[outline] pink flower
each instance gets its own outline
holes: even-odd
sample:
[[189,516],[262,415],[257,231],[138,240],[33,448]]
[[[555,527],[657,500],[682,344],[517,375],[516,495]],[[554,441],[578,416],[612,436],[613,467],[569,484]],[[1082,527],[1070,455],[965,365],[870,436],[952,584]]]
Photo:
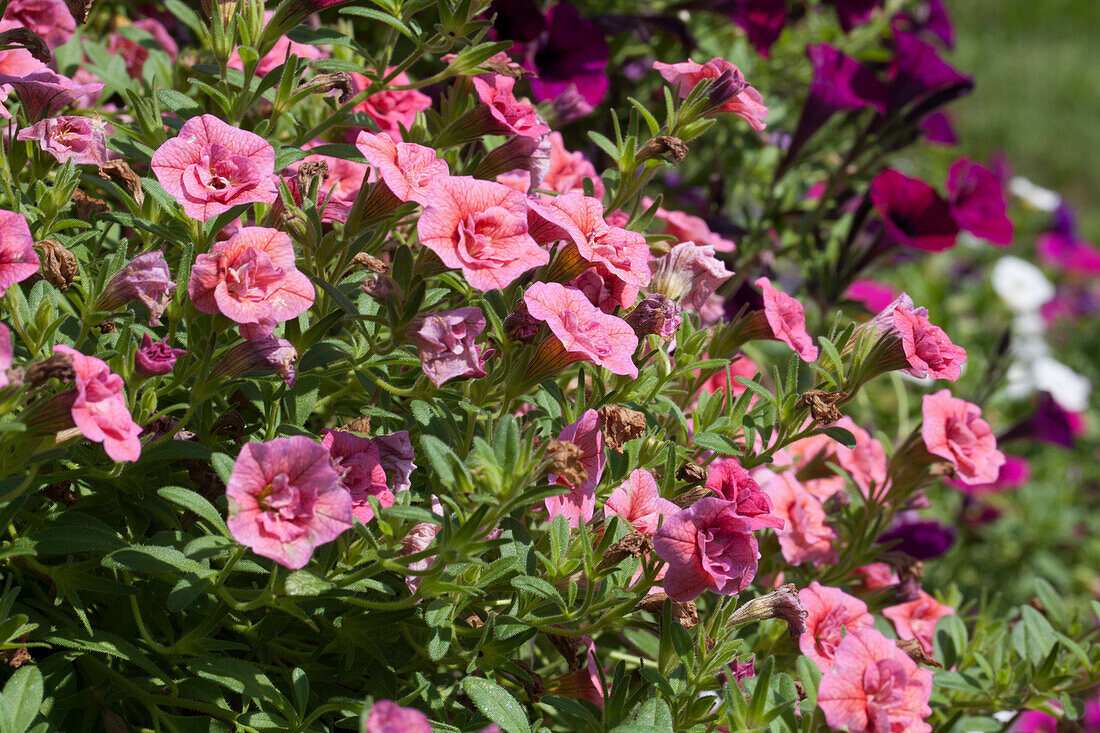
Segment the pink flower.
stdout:
[[[288,168],[296,175],[302,164],[309,162],[322,162],[326,164],[327,172],[318,189],[318,207],[324,204],[321,214],[322,221],[334,221],[345,222],[349,211],[370,171],[366,164],[339,158],[317,154],[310,154]],[[297,190],[297,178],[291,178],[288,182],[296,201],[300,206],[302,192]],[[303,146],[303,149],[309,149],[323,143],[316,142]]]
[[515,80],[506,76],[494,74],[487,78],[475,77],[472,81],[476,92],[481,102],[486,105],[497,131],[525,137],[537,138],[550,132],[549,128],[530,104],[518,101],[513,92]]
[[602,198],[605,192],[605,187],[593,164],[580,152],[570,152],[565,148],[561,132],[549,132],[550,149],[549,168],[538,188],[564,194],[569,193],[584,194],[584,179],[590,180],[593,185],[593,195],[598,199]]
[[12,21],[30,29],[45,40],[48,46],[52,49],[63,44],[71,38],[76,28],[76,22],[65,0],[11,0],[4,13],[3,21]]
[[[30,52],[21,47],[12,47],[0,51],[0,75],[11,77],[25,77],[33,73],[39,72],[50,71],[44,63],[34,58]],[[9,84],[0,84],[0,101],[6,100],[12,89]],[[17,26],[8,21],[0,21],[0,30],[9,30]],[[4,105],[0,105],[0,117],[11,119],[11,114]]]
[[879,733],[885,731],[904,733],[928,733],[933,729],[922,720],[932,714],[928,704],[932,686],[932,673],[919,667],[890,640],[874,629],[851,629],[836,648],[835,663],[821,678],[818,690],[818,703],[830,728],[856,732]]
[[540,283],[531,285],[524,295],[524,300],[531,317],[546,322],[554,336],[575,360],[587,360],[604,367],[613,373],[637,378],[638,371],[631,358],[638,345],[638,338],[628,323],[622,319],[604,313],[590,303],[580,291],[567,288],[558,283]]
[[71,359],[75,375],[76,395],[71,407],[71,413],[73,421],[84,437],[94,442],[102,442],[107,456],[116,461],[137,461],[141,451],[141,445],[138,439],[141,429],[133,420],[122,393],[123,381],[121,377],[111,372],[105,362],[95,357],[86,356],[66,345],[56,345],[53,353],[68,355]]
[[[442,528],[440,522],[421,521],[416,523],[405,537],[401,539],[401,549],[398,556],[405,556],[417,554],[426,550]],[[434,561],[435,555],[411,562],[407,567],[413,574],[406,575],[405,582],[411,594],[416,592],[422,580],[421,573],[429,569]],[[442,518],[442,506],[437,496],[431,495],[431,513]]]
[[418,317],[410,323],[411,340],[418,350],[423,371],[437,388],[450,379],[467,376],[475,378],[485,376],[482,357],[474,342],[484,329],[486,322],[480,307],[472,306]]
[[103,165],[107,160],[107,154],[105,134],[105,124],[98,119],[80,116],[64,116],[41,120],[32,126],[18,131],[17,140],[36,141],[40,148],[62,163],[71,160],[77,164]]
[[33,246],[34,242],[25,218],[20,214],[5,210],[0,210],[0,297],[4,294],[9,287],[33,275],[40,267],[40,260]]
[[[109,36],[108,50],[112,55],[123,57],[127,73],[131,78],[141,80],[144,66],[149,56],[149,49],[139,43],[128,38],[119,33],[114,33]],[[132,23],[130,27],[143,30],[150,34],[159,49],[167,53],[174,62],[178,54],[178,46],[164,25],[154,18],[143,18]],[[230,68],[243,68],[232,64],[233,56],[230,57]]]
[[262,443],[250,443],[244,446],[235,463],[226,491],[229,507],[227,525],[234,539],[259,554],[292,569],[301,568],[309,562],[315,547],[331,541],[352,526],[352,496],[341,485],[339,475],[332,465],[328,450],[305,436],[293,436]]
[[[657,233],[673,236],[676,243],[685,242],[693,242],[697,245],[713,247],[715,252],[732,252],[736,250],[736,246],[734,242],[724,238],[712,231],[702,218],[679,211],[671,211],[659,206],[654,213],[654,218],[665,224]],[[642,206],[647,210],[653,203],[652,199],[645,197],[642,202]]]
[[210,253],[197,256],[191,272],[189,294],[197,309],[210,314],[220,313],[242,325],[242,335],[249,339],[259,339],[270,335],[276,324],[297,316],[309,308],[314,300],[314,287],[307,277],[296,269],[292,242],[288,234],[264,227],[245,227],[227,241],[214,243]]
[[484,291],[506,287],[524,272],[549,263],[549,253],[538,246],[528,232],[526,198],[521,193],[500,184],[465,176],[444,178],[432,190],[432,197],[420,217],[417,228],[420,242],[437,254],[447,267],[460,268],[472,287]]
[[768,113],[768,109],[763,103],[763,98],[757,90],[745,82],[743,75],[737,66],[724,59],[717,57],[701,65],[690,60],[672,64],[654,62],[653,66],[667,82],[676,85],[680,98],[686,98],[697,84],[704,79],[717,79],[728,71],[732,82],[739,91],[721,105],[718,112],[730,112],[743,118],[756,130],[763,130],[766,126],[764,121]]
[[549,482],[569,487],[570,492],[563,495],[547,497],[544,503],[551,519],[560,514],[568,518],[570,527],[578,527],[592,518],[595,504],[595,487],[599,482],[606,463],[601,420],[596,410],[588,409],[574,422],[562,429],[556,440],[572,443],[580,448],[582,452],[579,461],[588,477],[580,486],[571,485],[567,479],[555,474],[549,474]]
[[0,73],[0,85],[9,85],[15,89],[30,121],[35,122],[82,98],[100,93],[105,85],[101,83],[80,84],[43,66],[41,70],[34,71],[24,76],[11,76],[5,73]]
[[[749,389],[735,379],[739,376],[750,379],[761,371],[758,367],[749,357],[739,353],[732,360],[726,371],[720,371],[708,379],[700,390],[710,393],[714,393],[720,391],[725,392],[731,388],[734,397],[738,397]],[[729,377],[727,383],[727,372]]]
[[807,614],[805,621],[806,631],[799,636],[799,647],[802,653],[809,658],[824,672],[831,668],[844,631],[850,632],[856,629],[873,627],[873,620],[864,602],[836,588],[824,586],[815,581],[808,586],[798,591],[798,596]]
[[718,462],[712,467],[706,479],[705,486],[717,492],[723,499],[733,502],[739,515],[749,518],[752,531],[766,527],[781,529],[785,522],[772,514],[773,505],[770,498],[734,457]]
[[759,554],[756,540],[752,533],[750,521],[737,513],[735,504],[721,499],[703,498],[691,506],[667,518],[655,537],[654,542],[658,556],[669,564],[663,587],[671,599],[680,602],[690,601],[707,589],[722,595],[735,595],[748,586],[757,571]]
[[584,653],[575,648],[576,665],[570,660],[570,671],[563,677],[549,684],[547,690],[561,696],[587,700],[602,710],[604,706],[604,697],[606,692],[603,685],[594,642],[589,636],[581,636],[579,640]]
[[183,125],[177,137],[166,142],[153,153],[151,165],[162,187],[182,205],[186,214],[195,219],[206,221],[239,205],[253,203],[273,203],[279,195],[274,176],[274,149],[266,140],[258,135],[232,127],[214,116],[207,114],[187,120]]
[[13,363],[13,347],[10,334],[10,329],[0,322],[0,390],[7,386],[11,383],[6,373]]
[[973,484],[946,478],[945,483],[971,496],[976,496],[1004,491],[1017,488],[1026,484],[1031,476],[1030,464],[1023,457],[1005,454],[1005,462],[999,470],[997,478],[994,482]]
[[[410,129],[415,122],[417,114],[431,106],[431,98],[415,89],[385,89],[371,95],[355,106],[354,111],[367,113],[376,124],[381,132],[396,142],[401,141],[401,128]],[[357,95],[371,86],[371,81],[364,75],[351,72],[353,90]],[[406,86],[412,83],[406,73],[402,72],[392,78],[387,84],[395,86]],[[394,68],[388,68],[385,75],[391,74]]]
[[783,557],[792,565],[797,566],[809,562],[815,565],[837,563],[837,555],[832,543],[838,538],[836,532],[826,524],[825,512],[820,500],[803,488],[792,472],[786,471],[779,474],[764,472],[760,475],[766,478],[762,485],[774,503],[773,513],[784,520],[784,528],[776,531]]
[[854,423],[849,417],[845,416],[834,424],[849,431],[855,439],[855,445],[852,449],[838,443],[834,446],[837,462],[849,474],[865,496],[871,496],[871,486],[875,487],[875,499],[881,499],[888,492],[888,461],[884,447],[865,430]]
[[892,621],[899,637],[904,640],[917,639],[926,654],[933,655],[933,635],[937,621],[944,616],[955,614],[954,609],[941,603],[924,591],[920,591],[920,597],[910,602],[887,607],[882,610],[883,616]]
[[402,491],[407,491],[411,486],[410,476],[417,466],[413,461],[415,457],[407,430],[402,430],[391,434],[376,436],[372,439],[379,450],[380,462],[386,474],[388,486],[395,494]]
[[582,291],[590,302],[605,313],[613,313],[617,307],[628,308],[633,306],[639,293],[639,288],[622,280],[610,273],[606,266],[599,264],[587,269],[575,278],[565,284],[569,287]]
[[610,274],[631,285],[644,286],[650,281],[648,246],[643,235],[623,228],[608,225],[604,218],[603,206],[600,200],[578,194],[565,194],[553,197],[544,195],[529,201],[532,220],[533,235],[540,243],[568,239],[576,248],[576,254],[584,261],[593,265],[603,265]]
[[734,273],[726,269],[725,264],[716,258],[713,246],[700,246],[689,240],[677,244],[666,254],[650,264],[653,273],[649,288],[652,292],[658,292],[679,301],[682,307],[701,312],[710,297],[720,285],[730,278]]
[[863,304],[866,309],[872,313],[879,313],[893,301],[897,294],[893,287],[873,280],[865,279],[853,281],[843,297]]
[[775,289],[768,278],[762,277],[756,280],[754,284],[762,289],[764,298],[766,319],[775,337],[792,348],[803,361],[810,362],[816,361],[818,354],[818,348],[806,331],[805,318],[802,304],[790,296]]
[[[272,49],[262,58],[258,62],[254,73],[256,77],[262,77],[284,64],[292,54],[302,60],[315,60],[324,58],[328,55],[316,46],[295,42],[285,35],[279,37]],[[244,65],[239,52],[235,47],[227,62],[227,67],[244,72]],[[265,27],[272,18],[274,11],[264,11],[264,21]]]
[[967,357],[965,349],[954,344],[943,330],[931,323],[925,316],[898,306],[893,310],[893,319],[894,325],[901,339],[905,356],[911,367],[906,372],[917,377],[928,377],[953,381],[957,380],[961,373],[961,367]]
[[429,204],[428,189],[433,183],[450,175],[446,161],[438,158],[434,149],[410,143],[394,142],[389,136],[361,131],[355,144],[370,165],[377,169],[386,185],[401,202],[413,201],[425,206]]
[[878,562],[855,568],[852,574],[861,578],[855,587],[862,592],[870,592],[901,583],[899,577],[889,564]]
[[139,300],[150,310],[148,324],[152,327],[160,324],[160,317],[167,307],[177,286],[171,275],[163,254],[158,249],[138,255],[110,279],[95,304],[95,309],[101,311],[114,311],[130,301]]
[[347,431],[323,430],[322,447],[328,451],[333,467],[339,476],[341,486],[350,493],[352,501],[352,512],[355,518],[364,524],[369,523],[375,514],[367,497],[374,496],[382,507],[391,507],[396,498],[387,485],[387,477],[382,465],[378,446],[371,440]]
[[981,410],[978,406],[961,399],[952,397],[949,390],[945,389],[923,397],[922,411],[923,415],[922,436],[928,451],[949,461],[953,464],[960,478],[969,483],[991,483],[997,479],[1000,467],[1005,461],[1005,457],[996,447],[996,439],[987,422],[981,418]]
[[961,158],[952,165],[948,173],[947,182],[948,199],[953,216],[959,227],[995,244],[1007,246],[1013,242],[1014,227],[1006,212],[1007,204],[1001,179],[992,171],[977,163],[966,158]]
[[404,708],[389,700],[379,700],[373,704],[365,721],[363,733],[432,733],[433,729],[427,716],[422,712],[413,708]]
[[666,518],[680,511],[679,507],[668,500],[660,497],[655,479],[648,471],[639,469],[632,471],[627,481],[614,490],[604,505],[605,516],[618,515],[638,532],[652,536],[657,530],[662,517]]
[[170,373],[173,369],[178,358],[186,353],[186,350],[173,348],[165,341],[153,342],[147,332],[143,337],[141,345],[135,352],[135,367],[138,372],[146,376],[158,376]]
[[824,464],[831,459],[835,461],[835,450],[839,443],[827,435],[819,434],[796,441],[777,453],[776,465],[787,466],[798,476],[802,477],[799,482],[802,488],[823,502],[838,492],[843,491],[847,483],[844,477],[836,474]]

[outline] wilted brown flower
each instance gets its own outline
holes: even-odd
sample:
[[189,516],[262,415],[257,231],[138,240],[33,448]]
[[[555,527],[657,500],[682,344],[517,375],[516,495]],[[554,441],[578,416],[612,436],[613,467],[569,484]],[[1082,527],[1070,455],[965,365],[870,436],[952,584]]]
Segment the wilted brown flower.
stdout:
[[[671,607],[674,620],[679,623],[685,628],[690,628],[698,624],[699,619],[696,605],[693,600],[686,602],[672,602]],[[661,612],[665,601],[669,599],[668,595],[662,592],[648,594],[638,604],[635,610],[644,610],[656,613]]]
[[370,420],[369,416],[361,416],[352,420],[340,428],[340,430],[349,431],[365,434],[369,434],[370,430]]
[[904,640],[898,640],[895,642],[899,649],[906,653],[913,661],[917,663],[942,669],[942,664],[932,657],[925,653],[922,643],[918,638]]
[[379,274],[389,274],[391,269],[389,265],[380,259],[366,253],[360,252],[353,257],[352,263]]
[[47,44],[39,35],[29,28],[25,27],[16,27],[0,33],[0,46],[22,46],[36,59],[46,64],[51,64],[54,60]]
[[581,447],[569,441],[560,441],[556,439],[549,441],[546,455],[549,461],[548,473],[556,474],[566,480],[570,485],[579,486],[585,483],[588,478],[587,472],[581,462],[584,453]]
[[338,90],[337,103],[343,105],[353,96],[354,92],[351,75],[346,72],[335,72],[318,74],[308,81],[299,86],[298,91],[308,91],[312,93],[324,94]]
[[705,481],[707,477],[707,473],[704,468],[693,462],[688,461],[681,465],[676,474],[676,478],[681,481],[687,483],[695,483]]
[[682,508],[687,508],[691,506],[701,499],[709,497],[717,496],[716,492],[708,487],[704,486],[696,486],[683,493],[675,497],[670,501]]
[[80,189],[75,189],[73,193],[72,200],[76,210],[77,217],[84,221],[92,221],[92,214],[97,214],[104,213],[110,210],[109,205],[103,200],[90,196]]
[[67,7],[77,23],[81,24],[86,23],[88,14],[93,3],[93,0],[67,0]]
[[684,160],[689,150],[687,145],[679,138],[673,136],[659,135],[645,143],[638,151],[637,158],[639,162],[651,158],[668,158],[677,162]]
[[328,174],[328,166],[327,162],[319,160],[311,160],[302,162],[297,171],[296,176],[297,189],[303,196],[309,194],[313,183],[318,180],[323,181]]
[[619,454],[623,453],[623,445],[627,442],[640,436],[644,433],[646,426],[646,418],[644,413],[617,405],[609,404],[599,408],[599,414],[603,419],[603,433],[606,443]]
[[126,162],[119,160],[110,160],[99,168],[99,176],[103,179],[115,183],[134,199],[135,203],[139,206],[144,202],[144,193],[141,186],[140,178],[130,167]]
[[78,273],[78,268],[75,256],[56,240],[48,239],[35,243],[35,248],[39,253],[41,262],[40,271],[43,277],[49,282],[63,291],[69,287]]
[[34,387],[38,387],[55,377],[62,382],[72,382],[76,376],[72,366],[72,358],[64,354],[58,354],[30,365],[26,370],[24,381]]
[[814,389],[801,394],[800,402],[809,408],[813,418],[819,425],[829,425],[841,419],[843,415],[837,407],[837,403],[847,398],[847,393],[842,391],[832,392]]
[[631,532],[621,539],[615,542],[610,546],[598,565],[599,570],[605,570],[616,566],[628,556],[639,558],[644,557],[654,550],[653,540],[648,536],[638,532]]

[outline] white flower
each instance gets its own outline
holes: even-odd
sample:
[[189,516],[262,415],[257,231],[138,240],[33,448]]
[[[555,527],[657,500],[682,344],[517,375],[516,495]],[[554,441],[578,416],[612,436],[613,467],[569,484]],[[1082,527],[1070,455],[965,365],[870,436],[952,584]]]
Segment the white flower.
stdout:
[[1054,287],[1039,268],[1024,260],[1013,256],[1006,256],[999,259],[992,269],[991,278],[993,289],[1013,311],[1020,312],[1035,311],[1055,296]]
[[1088,408],[1091,391],[1091,382],[1085,377],[1077,373],[1067,366],[1050,357],[1043,357],[1032,363],[1032,370],[1036,387],[1040,390],[1049,392],[1054,400],[1065,410],[1076,413],[1083,412]]
[[1062,201],[1060,195],[1053,191],[1043,188],[1020,176],[1016,176],[1011,179],[1009,186],[1011,193],[1036,209],[1047,212],[1053,212],[1060,206]]

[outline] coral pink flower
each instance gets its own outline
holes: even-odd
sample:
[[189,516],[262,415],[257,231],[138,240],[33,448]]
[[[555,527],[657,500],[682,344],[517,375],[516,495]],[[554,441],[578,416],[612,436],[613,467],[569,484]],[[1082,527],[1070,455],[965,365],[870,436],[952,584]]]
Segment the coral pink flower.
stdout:
[[48,46],[52,49],[65,43],[71,38],[76,28],[76,22],[65,0],[11,0],[4,13],[3,18],[4,23],[13,22],[30,29],[45,40]]
[[662,517],[666,518],[680,511],[679,507],[670,501],[660,497],[655,479],[648,471],[639,469],[632,471],[627,481],[614,490],[604,505],[605,516],[618,515],[638,532],[652,536],[657,530]]
[[450,175],[447,162],[437,157],[434,149],[419,145],[394,141],[387,135],[360,131],[355,145],[370,165],[378,170],[385,184],[398,199],[404,202],[413,201],[425,206],[429,204],[428,189],[433,183]]
[[[355,106],[354,111],[367,113],[376,124],[381,132],[396,142],[401,141],[401,128],[410,129],[415,122],[417,114],[431,106],[431,98],[415,89],[385,89],[369,96],[363,101]],[[371,82],[365,75],[351,72],[353,92],[357,95],[371,86]],[[387,83],[394,86],[407,86],[412,82],[405,72],[400,72]],[[386,76],[393,72],[393,67],[386,70]]]
[[205,313],[220,313],[242,325],[242,335],[249,339],[259,339],[270,335],[276,324],[297,316],[311,306],[314,300],[314,287],[307,276],[296,269],[292,243],[288,235],[277,230],[263,227],[245,227],[227,241],[214,243],[210,253],[197,256],[191,272],[189,294],[197,309]]
[[[742,354],[738,354],[732,360],[727,370],[718,372],[705,382],[701,390],[709,393],[724,392],[732,388],[733,397],[738,397],[749,389],[735,379],[740,376],[749,379],[761,372],[758,366],[748,357]],[[727,372],[729,377],[727,382]]]
[[[109,36],[108,51],[113,55],[123,58],[128,75],[134,79],[142,79],[144,65],[149,56],[149,49],[139,43],[128,38],[119,33],[114,33]],[[143,30],[150,34],[159,49],[167,53],[173,62],[178,54],[178,46],[164,25],[154,18],[143,18],[132,23],[130,27]],[[242,66],[233,66],[232,60],[234,55],[240,63],[235,50],[230,59],[230,67],[242,69]]]
[[[529,201],[533,234],[541,244],[562,239],[571,241],[581,259],[593,265],[602,264],[610,274],[631,285],[644,286],[650,281],[649,250],[643,235],[623,228],[608,225],[604,218],[603,206],[600,200],[578,194],[565,194],[557,196],[543,196]],[[571,253],[567,250],[562,257],[568,257]]]
[[[327,54],[318,47],[293,41],[286,35],[280,37],[270,51],[262,58],[258,62],[254,73],[256,77],[262,77],[285,63],[291,55],[303,60],[314,60],[326,58]],[[227,62],[227,67],[244,72],[244,65],[237,48],[234,48]],[[274,11],[264,11],[264,21],[265,27],[272,18]]]
[[734,457],[716,463],[710,471],[705,482],[705,486],[717,492],[722,498],[735,504],[738,514],[749,518],[752,530],[768,527],[782,529],[785,522],[772,514],[773,505],[770,498]]
[[954,609],[941,603],[924,591],[920,591],[920,597],[910,602],[884,608],[882,612],[885,617],[892,621],[899,637],[904,640],[917,639],[926,654],[933,655],[933,635],[937,621],[944,616],[955,614]]
[[988,483],[972,484],[961,481],[946,479],[945,483],[971,496],[979,496],[985,494],[996,493],[1017,488],[1026,484],[1031,476],[1031,466],[1025,458],[1018,456],[1006,454],[1004,463],[999,470],[997,479],[993,482]]
[[107,455],[115,461],[135,461],[140,457],[141,445],[138,439],[141,429],[133,420],[122,393],[123,381],[121,377],[111,372],[105,362],[95,357],[86,356],[66,345],[55,345],[54,353],[70,356],[75,376],[75,399],[70,409],[73,421],[84,437],[94,442],[102,442]]
[[686,98],[697,84],[704,79],[716,79],[729,71],[734,88],[740,90],[718,108],[718,112],[730,112],[743,118],[756,130],[764,130],[768,111],[759,92],[745,81],[742,73],[737,66],[724,59],[717,57],[701,65],[690,60],[672,64],[654,62],[653,66],[667,82],[676,85],[681,98]]
[[869,592],[899,584],[901,580],[891,566],[885,563],[879,562],[855,568],[852,574],[861,578],[855,587],[862,592]]
[[442,178],[433,190],[431,199],[421,215],[417,226],[420,242],[437,254],[447,267],[460,268],[472,287],[484,291],[506,287],[524,272],[549,263],[549,253],[537,245],[528,232],[526,198],[518,192],[501,184],[465,176]]
[[418,350],[423,371],[437,388],[450,379],[467,376],[478,378],[485,375],[482,356],[474,342],[484,329],[486,322],[481,309],[475,306],[416,317],[410,325],[411,340]]
[[29,277],[38,271],[40,260],[33,246],[34,242],[25,218],[20,214],[5,210],[0,210],[0,297],[4,294],[8,287]]
[[675,601],[684,602],[694,599],[706,589],[725,596],[737,594],[749,585],[757,571],[759,552],[749,519],[739,515],[733,503],[718,498],[703,498],[691,506],[667,518],[655,537],[654,542],[658,556],[669,565],[664,581],[665,592]]
[[807,614],[805,621],[806,631],[800,635],[799,646],[802,653],[809,658],[824,672],[832,667],[837,647],[841,641],[843,631],[873,627],[873,620],[865,603],[839,589],[822,585],[815,581],[808,586],[798,591],[798,596]]
[[871,733],[889,732],[908,733],[928,733],[933,729],[922,720],[932,714],[928,704],[932,686],[932,673],[919,667],[892,641],[873,628],[851,630],[836,648],[835,663],[821,678],[818,690],[818,702],[831,729]]
[[[702,218],[679,211],[671,211],[659,206],[654,213],[654,217],[665,225],[657,233],[674,237],[676,243],[685,242],[692,242],[700,246],[712,246],[715,252],[732,252],[736,250],[735,242],[724,238],[712,231]],[[648,197],[643,197],[642,206],[647,210],[654,202]]]
[[930,322],[925,316],[898,306],[893,310],[893,323],[901,339],[905,356],[911,367],[905,372],[917,377],[928,377],[953,381],[957,380],[961,373],[961,367],[967,357],[965,349],[954,344],[943,330]]
[[884,447],[864,429],[854,423],[849,417],[845,416],[834,424],[847,430],[855,437],[855,446],[851,448],[839,443],[834,446],[837,462],[849,474],[865,496],[871,496],[871,488],[873,484],[875,499],[881,499],[888,491],[888,461]]
[[677,300],[682,307],[702,312],[716,289],[733,275],[716,256],[713,246],[700,246],[692,241],[677,243],[667,254],[649,264],[653,274],[649,289]]
[[9,85],[16,90],[23,105],[29,120],[35,122],[56,112],[66,106],[78,100],[101,92],[105,85],[101,83],[79,84],[68,78],[44,67],[23,76],[11,76],[0,72],[0,85]]
[[347,431],[324,430],[321,444],[329,453],[333,467],[339,476],[341,486],[350,493],[352,501],[352,512],[355,518],[366,525],[374,516],[368,497],[374,496],[382,507],[391,507],[396,498],[387,485],[387,477],[382,465],[378,446],[371,440]]
[[183,124],[177,137],[166,142],[153,153],[151,165],[162,187],[180,203],[189,217],[206,221],[238,205],[253,203],[272,203],[279,197],[274,175],[274,149],[266,140],[258,135],[230,126],[216,117],[206,114],[189,120]]
[[584,193],[584,179],[590,180],[593,185],[593,196],[600,200],[605,192],[605,187],[593,164],[580,152],[569,152],[565,147],[561,133],[556,131],[549,134],[550,148],[549,168],[538,188],[561,193]]
[[638,338],[629,324],[622,319],[604,313],[590,303],[580,291],[564,287],[558,283],[540,283],[531,285],[524,295],[524,301],[531,316],[545,322],[567,352],[577,360],[585,359],[604,367],[613,373],[637,378],[638,371],[631,358],[638,345]]
[[969,483],[991,483],[997,479],[1000,467],[1005,461],[1004,455],[996,447],[996,439],[987,422],[981,418],[981,409],[976,405],[952,396],[949,390],[945,389],[934,394],[923,396],[922,411],[923,415],[922,436],[928,451],[949,461],[953,464],[960,478]]
[[586,270],[565,285],[583,292],[590,302],[605,313],[613,313],[617,307],[630,308],[634,305],[640,290],[637,286],[627,283],[610,273],[606,266],[599,264]]
[[487,78],[476,77],[472,80],[480,101],[485,104],[498,132],[533,138],[537,138],[550,132],[549,128],[530,104],[516,100],[513,91],[515,80],[509,77],[493,74]]
[[768,472],[761,473],[763,487],[773,501],[775,515],[783,519],[785,523],[783,529],[776,530],[783,556],[790,564],[796,566],[809,562],[815,565],[837,563],[837,555],[832,543],[838,538],[836,532],[826,524],[825,512],[820,500],[803,488],[792,472],[786,471],[779,474]]
[[753,283],[763,291],[766,318],[775,338],[785,343],[793,349],[803,361],[810,362],[816,361],[818,354],[818,348],[806,331],[805,318],[802,304],[792,297],[774,288],[768,278],[762,276]]
[[40,148],[62,163],[71,160],[77,164],[103,165],[107,160],[107,154],[105,133],[106,125],[98,119],[80,116],[63,116],[41,120],[30,127],[20,130],[17,136],[17,140],[36,141]]
[[427,716],[420,711],[413,708],[404,708],[389,700],[379,700],[373,704],[365,721],[363,733],[432,733],[433,729]]
[[259,554],[292,569],[301,568],[309,562],[315,547],[331,541],[352,526],[352,496],[340,484],[340,476],[332,465],[328,450],[305,436],[293,436],[262,443],[249,443],[243,447],[235,463],[226,491],[229,507],[227,525],[234,539]]
[[573,423],[564,427],[556,440],[572,443],[582,450],[579,460],[587,475],[587,479],[578,486],[572,485],[565,477],[554,474],[549,475],[550,482],[569,487],[571,492],[563,495],[547,497],[544,503],[551,519],[560,514],[568,518],[570,527],[578,527],[592,518],[595,505],[595,487],[599,482],[606,463],[602,430],[602,421],[597,411],[589,408]]
[[802,488],[823,502],[838,492],[843,491],[847,483],[846,479],[836,473],[826,465],[827,460],[835,460],[835,450],[839,443],[827,435],[819,434],[796,441],[777,453],[776,465],[784,466],[789,465],[800,478],[800,484]]

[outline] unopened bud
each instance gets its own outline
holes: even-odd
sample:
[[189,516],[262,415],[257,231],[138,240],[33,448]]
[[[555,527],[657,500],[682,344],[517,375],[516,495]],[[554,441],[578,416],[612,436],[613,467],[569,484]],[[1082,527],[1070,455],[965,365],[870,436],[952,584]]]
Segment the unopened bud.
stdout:
[[797,637],[806,631],[805,620],[808,614],[802,605],[793,584],[786,584],[772,592],[749,601],[736,609],[730,619],[730,624],[735,626],[741,624],[777,618],[787,622],[788,632],[791,637]]

